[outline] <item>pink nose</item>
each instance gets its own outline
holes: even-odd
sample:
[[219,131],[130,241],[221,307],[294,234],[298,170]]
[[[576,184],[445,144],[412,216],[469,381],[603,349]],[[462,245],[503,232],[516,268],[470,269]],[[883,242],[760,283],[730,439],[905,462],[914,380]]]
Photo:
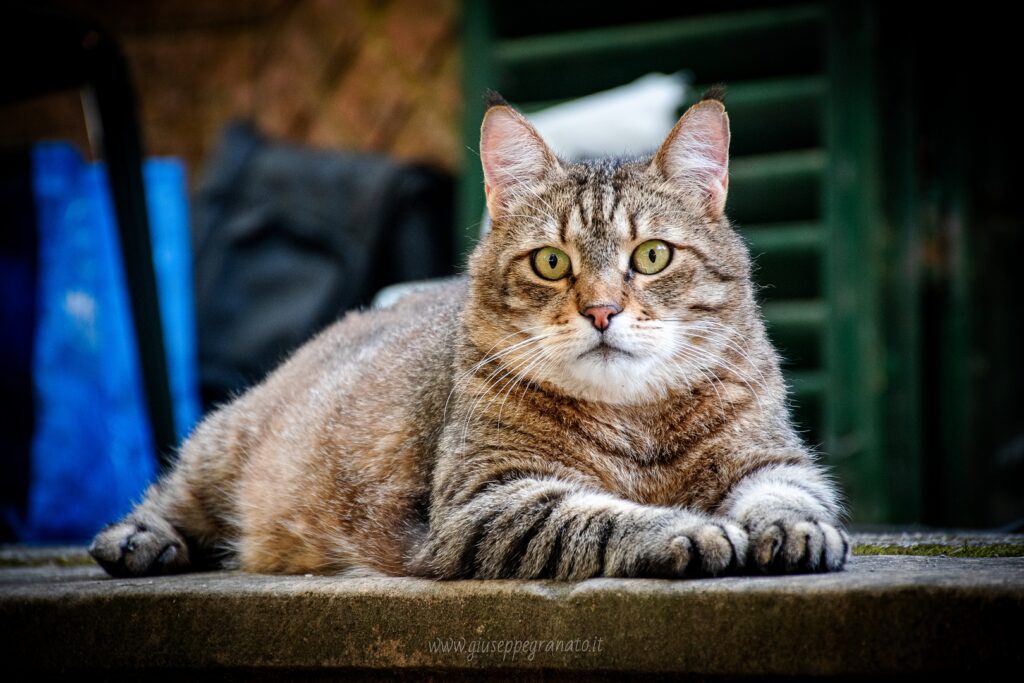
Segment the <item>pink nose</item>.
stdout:
[[582,312],[583,316],[590,317],[595,328],[600,331],[604,331],[609,327],[611,318],[615,315],[621,312],[621,308],[614,305],[597,305],[587,307]]

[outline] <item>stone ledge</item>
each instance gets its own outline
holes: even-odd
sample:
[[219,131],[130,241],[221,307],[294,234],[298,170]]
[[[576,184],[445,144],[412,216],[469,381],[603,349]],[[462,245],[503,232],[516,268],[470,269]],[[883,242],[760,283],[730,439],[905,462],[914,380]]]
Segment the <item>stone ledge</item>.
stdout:
[[0,624],[6,664],[39,672],[68,672],[101,669],[111,673],[158,667],[268,675],[300,672],[398,673],[477,674],[488,671],[544,680],[620,672],[680,673],[733,676],[765,674],[888,676],[908,673],[985,671],[1024,663],[1021,642],[1024,599],[1024,557],[990,559],[859,555],[839,574],[780,577],[737,577],[688,581],[594,579],[577,583],[498,581],[434,582],[416,579],[342,579],[334,577],[270,576],[223,572],[140,579],[110,579],[94,566],[17,566],[0,569]]
[[[966,530],[948,531],[927,529],[917,530],[863,531],[851,534],[855,555],[909,555],[965,557],[1024,557],[1024,534]],[[96,566],[83,545],[46,545],[0,544],[0,567],[57,565],[62,566]]]

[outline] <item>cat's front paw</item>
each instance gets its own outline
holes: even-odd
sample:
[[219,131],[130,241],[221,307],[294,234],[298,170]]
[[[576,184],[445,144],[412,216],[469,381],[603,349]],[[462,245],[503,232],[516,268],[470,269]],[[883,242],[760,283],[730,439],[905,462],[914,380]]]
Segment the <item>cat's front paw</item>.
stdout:
[[837,571],[843,568],[849,556],[851,547],[848,535],[842,529],[827,523],[817,521],[780,519],[769,523],[761,524],[749,529],[749,564],[766,573],[792,573]]
[[155,517],[142,519],[131,516],[100,530],[89,548],[90,555],[112,576],[123,577],[166,574],[184,571],[189,563],[189,553],[186,543],[173,527],[163,519]]
[[678,521],[636,534],[624,535],[607,559],[605,575],[619,576],[675,578],[721,575],[738,569],[744,565],[748,550],[747,534],[739,525],[725,521],[714,521],[698,518]]

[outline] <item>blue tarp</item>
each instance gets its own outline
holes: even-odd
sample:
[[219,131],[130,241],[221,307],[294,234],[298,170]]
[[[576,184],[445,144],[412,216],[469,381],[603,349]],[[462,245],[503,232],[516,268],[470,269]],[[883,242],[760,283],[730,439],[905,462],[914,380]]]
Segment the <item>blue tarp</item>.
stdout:
[[[146,407],[115,218],[104,165],[84,162],[73,146],[63,143],[44,143],[33,148],[32,169],[39,239],[38,319],[32,370],[36,389],[37,421],[31,456],[31,479],[28,514],[19,537],[31,541],[82,540],[128,511],[156,475],[157,464]],[[183,438],[199,418],[190,246],[186,179],[182,163],[172,159],[153,159],[145,162],[144,178],[177,432]]]

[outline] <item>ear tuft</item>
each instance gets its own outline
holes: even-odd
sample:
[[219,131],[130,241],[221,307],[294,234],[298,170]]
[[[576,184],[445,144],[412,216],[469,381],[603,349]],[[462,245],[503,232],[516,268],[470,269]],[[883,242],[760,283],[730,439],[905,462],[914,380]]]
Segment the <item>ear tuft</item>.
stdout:
[[700,100],[701,101],[713,100],[722,102],[724,105],[726,93],[726,86],[720,83],[711,86],[705,91]]
[[510,106],[506,99],[498,92],[492,89],[485,90],[484,98],[485,110],[495,106]]
[[487,195],[487,204],[493,220],[497,221],[515,198],[529,192],[529,186],[537,182],[549,173],[560,169],[557,159],[531,124],[519,113],[502,100],[487,109],[481,128],[480,150]]
[[724,210],[728,185],[728,160],[730,136],[729,120],[723,104],[718,98],[703,99],[689,108],[670,133],[656,154],[650,170],[659,174],[682,191],[699,196],[709,218],[715,219],[721,216]]

